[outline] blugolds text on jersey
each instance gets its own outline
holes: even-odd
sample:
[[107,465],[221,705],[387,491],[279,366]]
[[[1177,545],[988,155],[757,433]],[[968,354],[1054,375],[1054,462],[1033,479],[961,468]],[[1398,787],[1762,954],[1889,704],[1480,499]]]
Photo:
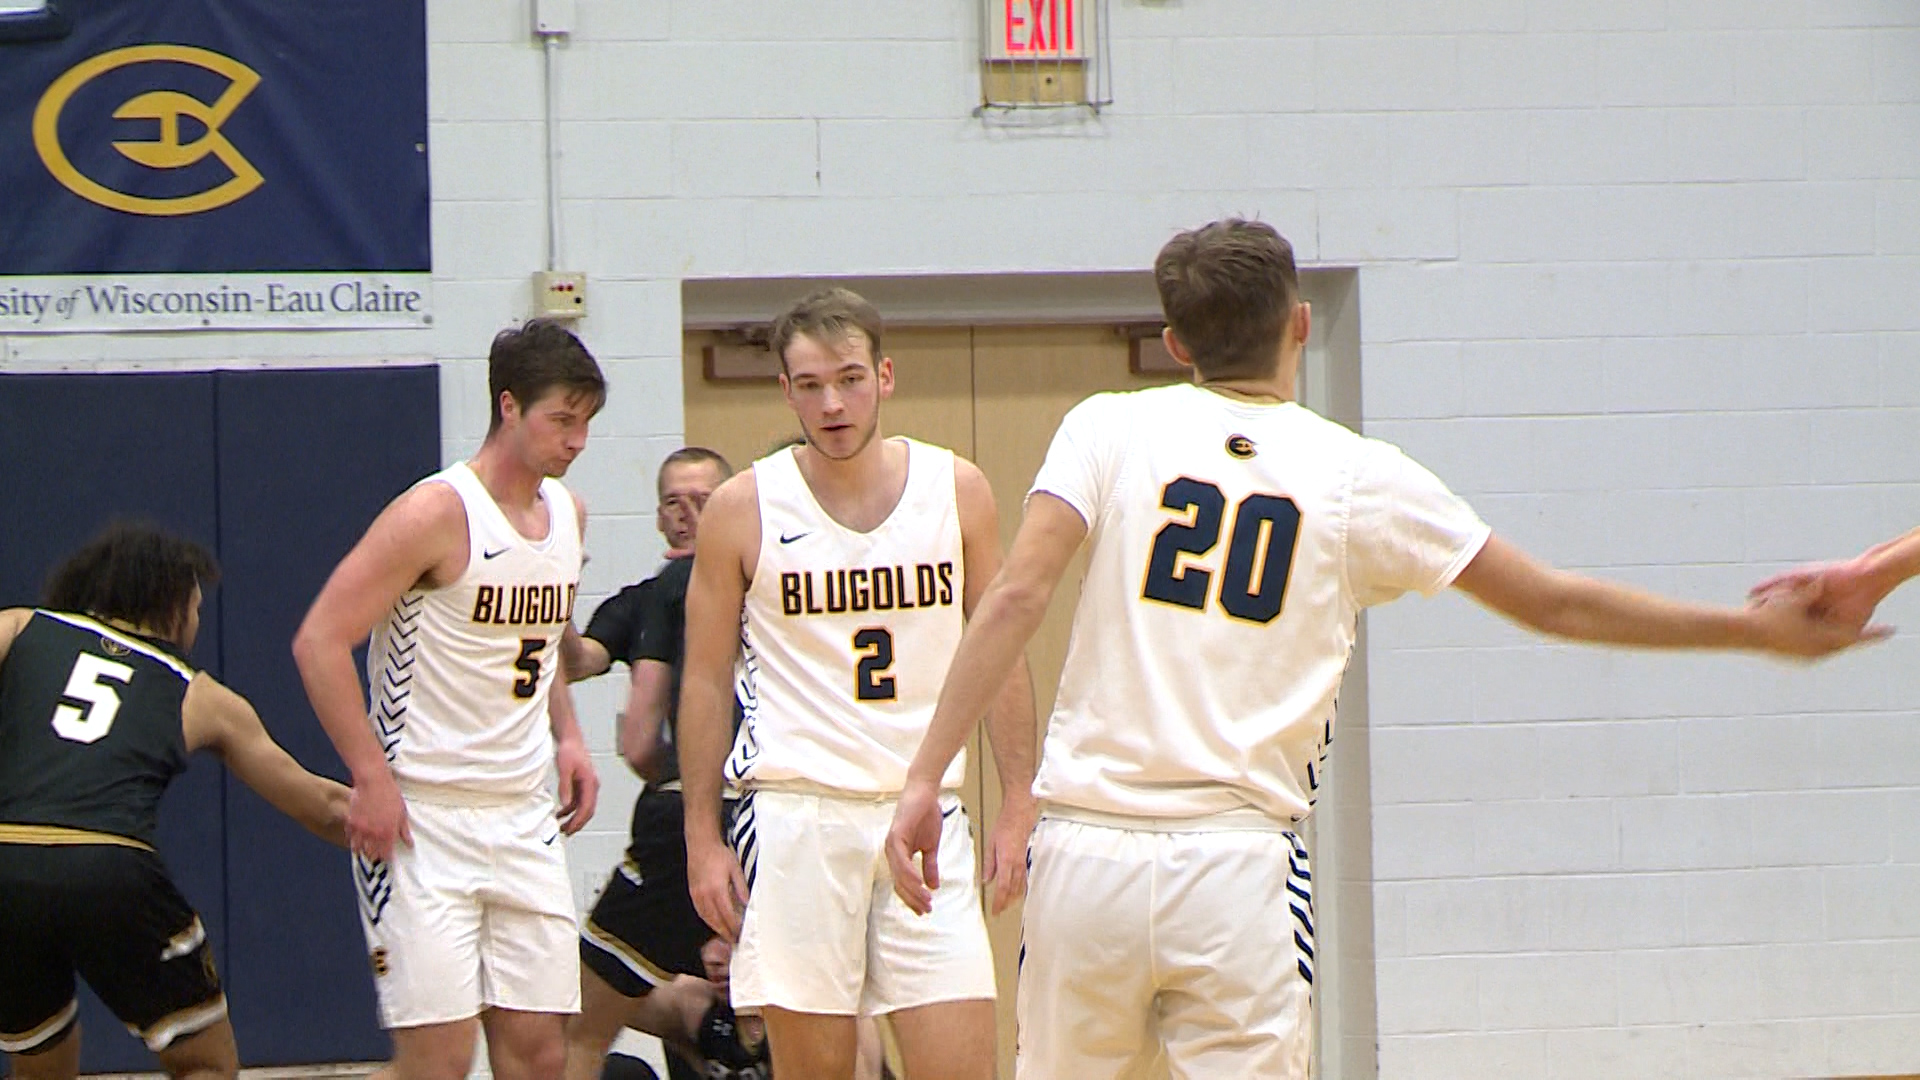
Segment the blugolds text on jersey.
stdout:
[[502,626],[551,626],[568,622],[572,619],[577,584],[555,584],[503,586],[482,584],[477,587],[475,603],[471,618],[474,623]]
[[910,569],[901,565],[819,571],[786,571],[781,574],[782,613],[791,616],[916,609],[954,604],[953,574],[955,565],[949,560],[934,564],[920,563]]

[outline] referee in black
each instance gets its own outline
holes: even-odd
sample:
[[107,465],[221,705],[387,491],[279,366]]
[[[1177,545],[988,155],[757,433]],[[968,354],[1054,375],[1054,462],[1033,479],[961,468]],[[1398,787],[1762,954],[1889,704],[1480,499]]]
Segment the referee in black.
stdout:
[[623,1027],[659,1035],[676,1053],[668,1054],[670,1076],[701,1080],[711,1076],[764,1076],[764,1045],[749,1048],[738,1039],[729,1010],[704,976],[701,949],[713,934],[692,905],[688,890],[678,763],[673,743],[673,717],[677,706],[686,590],[700,513],[713,490],[732,474],[728,462],[713,450],[689,446],[667,456],[658,475],[658,525],[669,546],[667,562],[654,577],[623,589],[597,608],[568,667],[569,679],[593,677],[620,658],[630,666],[630,692],[619,726],[620,753],[647,784],[635,805],[628,850],[621,865],[615,868],[582,929],[582,1012],[569,1023],[568,1080],[587,1080],[598,1075],[610,1045]]

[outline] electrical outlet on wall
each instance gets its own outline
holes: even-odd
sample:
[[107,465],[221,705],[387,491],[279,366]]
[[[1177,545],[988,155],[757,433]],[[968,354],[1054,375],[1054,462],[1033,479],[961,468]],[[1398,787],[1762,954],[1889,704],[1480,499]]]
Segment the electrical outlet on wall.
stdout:
[[534,31],[538,36],[567,35],[573,31],[575,0],[533,0]]
[[586,275],[582,273],[550,271],[540,271],[533,275],[534,308],[536,315],[557,318],[579,318],[587,315],[586,294]]

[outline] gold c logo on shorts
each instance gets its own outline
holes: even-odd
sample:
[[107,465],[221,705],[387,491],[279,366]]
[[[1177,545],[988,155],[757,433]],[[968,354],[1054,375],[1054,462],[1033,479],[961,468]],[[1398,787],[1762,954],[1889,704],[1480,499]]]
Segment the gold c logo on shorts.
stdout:
[[[263,175],[220,133],[220,128],[261,81],[261,76],[243,63],[221,54],[190,46],[153,44],[122,48],[97,55],[68,70],[52,83],[35,108],[32,127],[35,147],[49,172],[63,185],[84,199],[111,209],[142,216],[177,216],[202,212],[231,204],[262,185]],[[74,94],[95,78],[122,67],[151,62],[178,62],[211,71],[230,80],[227,89],[210,105],[180,91],[156,90],[142,93],[122,103],[112,114],[115,119],[145,119],[159,122],[159,138],[149,141],[115,141],[112,147],[130,160],[152,169],[178,169],[196,164],[211,153],[233,174],[229,180],[207,190],[173,198],[142,197],[111,189],[78,171],[59,142],[60,114]],[[204,125],[204,132],[190,143],[180,142],[182,116]]]

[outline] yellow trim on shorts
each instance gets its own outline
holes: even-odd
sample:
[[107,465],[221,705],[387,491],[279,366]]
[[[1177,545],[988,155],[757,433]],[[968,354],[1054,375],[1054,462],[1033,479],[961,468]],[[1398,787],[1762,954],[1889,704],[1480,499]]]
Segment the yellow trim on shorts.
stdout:
[[605,930],[589,918],[583,926],[583,931],[594,944],[613,954],[624,962],[635,974],[657,987],[671,984],[677,976],[655,965],[623,941]]
[[226,1017],[228,1013],[228,1003],[223,993],[214,998],[196,1005],[171,1013],[145,1028],[138,1028],[128,1025],[130,1031],[145,1042],[149,1049],[157,1053],[166,1050],[178,1039],[200,1033]]
[[108,845],[127,847],[150,852],[154,850],[150,845],[130,838],[102,832],[54,825],[33,825],[0,823],[0,843],[11,843],[47,846]]
[[200,947],[206,940],[204,926],[197,914],[188,927],[171,938],[162,952],[160,959],[164,962],[188,955]]
[[21,1053],[35,1049],[48,1041],[50,1035],[71,1024],[77,1016],[77,997],[72,999],[50,1018],[26,1032],[19,1034],[0,1032],[0,1050],[9,1053]]

